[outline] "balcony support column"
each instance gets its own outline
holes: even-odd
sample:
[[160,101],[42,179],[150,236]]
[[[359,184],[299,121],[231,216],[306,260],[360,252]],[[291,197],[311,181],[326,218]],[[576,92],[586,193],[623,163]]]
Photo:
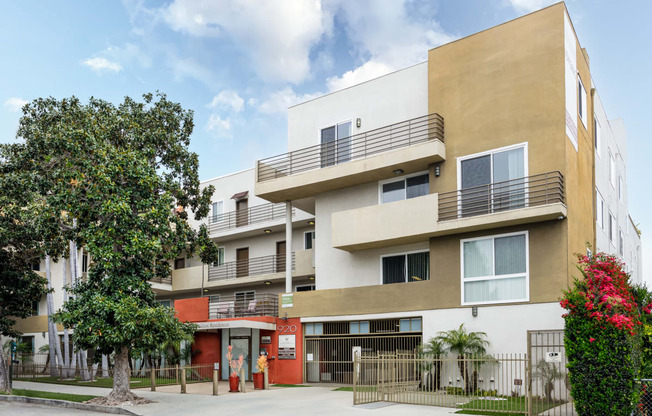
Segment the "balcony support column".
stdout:
[[286,219],[285,223],[286,227],[286,259],[285,263],[286,279],[286,293],[292,293],[292,226],[292,205],[291,201],[286,201]]

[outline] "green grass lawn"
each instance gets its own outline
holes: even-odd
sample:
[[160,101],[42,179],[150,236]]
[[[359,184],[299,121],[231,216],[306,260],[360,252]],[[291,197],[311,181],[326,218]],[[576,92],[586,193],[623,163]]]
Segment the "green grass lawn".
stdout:
[[[36,378],[27,377],[15,378],[16,381],[38,382],[56,384],[111,388],[113,387],[113,378],[100,378],[96,379],[91,382],[85,381],[87,382],[81,381],[79,377],[72,379],[63,380],[55,377],[46,376],[44,377],[34,377]],[[138,378],[132,377],[130,384],[131,388],[143,388],[150,387],[150,377]],[[156,386],[180,384],[173,378],[156,378]],[[187,381],[188,384],[198,382],[209,382],[213,379],[206,379],[204,380],[197,380]]]
[[[377,391],[377,388],[373,386],[358,386],[356,390],[360,392],[373,392]],[[353,391],[353,387],[343,386],[344,387],[339,387],[332,390],[334,391],[348,391],[352,392]]]
[[93,395],[86,395],[70,394],[51,392],[46,392],[33,390],[17,389],[12,389],[12,395],[21,396],[40,398],[62,400],[70,401],[75,402],[84,402],[92,399],[98,397]]
[[[498,416],[520,414],[527,414],[527,404],[524,398],[514,398],[510,397],[505,400],[483,400],[477,399],[460,406],[463,410],[458,411],[459,414],[481,415]],[[551,402],[533,399],[532,404],[533,414],[537,414],[561,404],[557,402]]]

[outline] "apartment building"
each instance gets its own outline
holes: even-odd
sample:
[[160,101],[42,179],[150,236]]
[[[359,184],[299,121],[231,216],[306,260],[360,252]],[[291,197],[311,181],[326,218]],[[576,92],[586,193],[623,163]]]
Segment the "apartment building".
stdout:
[[564,328],[558,299],[577,272],[575,255],[596,249],[620,255],[635,281],[641,280],[640,237],[627,211],[626,134],[621,120],[608,120],[591,74],[588,53],[580,45],[563,2],[550,7],[429,51],[427,61],[292,107],[288,113],[288,153],[259,160],[254,168],[202,182],[216,188],[207,225],[222,254],[219,262],[208,267],[185,255],[176,259],[171,279],[151,283],[160,301],[176,309],[181,320],[198,323],[193,363],[220,363],[222,378],[229,376],[225,353],[229,344],[246,357],[248,378],[256,354],[268,354],[271,382],[352,382],[352,354],[409,353],[433,336],[464,324],[467,330],[486,332],[492,353],[527,353],[526,331]]

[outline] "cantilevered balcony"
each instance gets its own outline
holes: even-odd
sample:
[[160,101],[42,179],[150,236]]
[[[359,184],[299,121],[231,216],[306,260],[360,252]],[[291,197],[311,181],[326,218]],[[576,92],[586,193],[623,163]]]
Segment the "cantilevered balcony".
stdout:
[[[208,218],[208,229],[212,238],[238,234],[238,238],[244,237],[240,234],[250,231],[254,231],[264,227],[275,225],[284,224],[286,209],[285,204],[281,203],[269,203],[242,210],[233,211],[214,216]],[[293,218],[296,214],[296,209],[292,209]]]
[[248,317],[259,316],[278,316],[278,294],[264,293],[258,293],[252,296],[241,295],[229,296],[210,296],[209,305],[209,319],[218,319]]
[[327,191],[392,177],[396,169],[401,169],[405,174],[427,169],[430,164],[445,160],[444,133],[444,120],[439,114],[434,113],[428,115],[404,121],[344,138],[257,161],[255,194],[272,202],[302,199]]
[[332,242],[334,247],[349,251],[421,242],[433,237],[565,218],[567,214],[564,193],[564,178],[560,172],[555,171],[532,176],[471,188],[438,194],[432,194],[400,201],[337,212],[332,215]]

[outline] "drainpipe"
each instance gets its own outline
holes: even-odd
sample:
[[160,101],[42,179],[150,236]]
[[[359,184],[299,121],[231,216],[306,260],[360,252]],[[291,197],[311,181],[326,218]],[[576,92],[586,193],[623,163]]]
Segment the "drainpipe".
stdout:
[[285,264],[286,268],[286,293],[292,293],[292,205],[291,201],[286,201],[286,260]]

